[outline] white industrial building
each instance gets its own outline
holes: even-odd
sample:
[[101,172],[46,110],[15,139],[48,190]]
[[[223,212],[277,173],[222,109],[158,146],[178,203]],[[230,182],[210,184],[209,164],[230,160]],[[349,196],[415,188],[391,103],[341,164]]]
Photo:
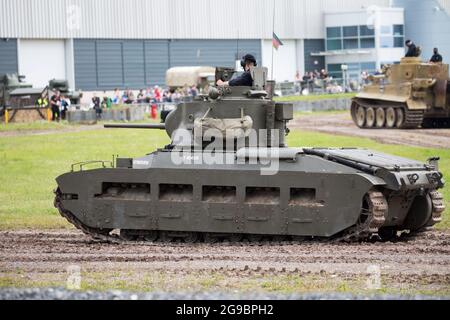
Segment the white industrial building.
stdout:
[[274,0],[258,0],[165,0],[0,0],[0,73],[15,72],[26,75],[26,80],[36,86],[43,86],[52,78],[68,78],[71,87],[84,90],[109,90],[116,87],[137,89],[156,84],[164,84],[164,74],[168,67],[186,65],[209,65],[234,66],[237,58],[247,52],[255,54],[260,64],[271,69],[272,53],[272,19],[275,6],[275,32],[284,44],[274,55],[274,78],[278,81],[292,81],[297,71],[302,75],[305,71],[327,68],[335,78],[341,77],[340,64],[349,64],[350,73],[356,74],[364,69],[372,71],[380,67],[382,63],[398,61],[404,53],[404,13],[402,8],[392,8],[390,0]]

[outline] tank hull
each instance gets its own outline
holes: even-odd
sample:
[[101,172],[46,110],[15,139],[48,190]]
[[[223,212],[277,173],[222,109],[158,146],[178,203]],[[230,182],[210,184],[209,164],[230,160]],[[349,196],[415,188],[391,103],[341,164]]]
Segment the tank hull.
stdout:
[[[248,157],[243,163],[217,164],[196,163],[175,165],[169,150],[158,151],[138,159],[128,159],[118,162],[118,167],[69,172],[58,177],[55,204],[62,215],[83,231],[97,238],[108,240],[121,239],[110,232],[119,228],[122,240],[143,238],[152,240],[161,239],[205,239],[213,237],[298,236],[365,240],[386,230],[408,230],[417,231],[438,222],[443,209],[442,198],[435,190],[442,187],[441,174],[429,166],[405,159],[384,155],[361,149],[296,149],[287,156],[282,156],[278,163],[278,169],[273,175],[262,174],[264,165],[256,163],[252,164]],[[198,160],[202,153],[196,153],[193,158]],[[239,152],[231,157],[239,161]],[[419,202],[420,209],[414,209]]]

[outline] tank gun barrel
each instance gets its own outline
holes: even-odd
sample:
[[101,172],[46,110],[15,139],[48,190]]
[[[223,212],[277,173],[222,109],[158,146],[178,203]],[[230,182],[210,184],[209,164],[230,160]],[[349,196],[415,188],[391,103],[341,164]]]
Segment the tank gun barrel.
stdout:
[[154,129],[165,130],[165,124],[161,123],[163,124],[104,124],[104,128],[119,128],[138,129]]

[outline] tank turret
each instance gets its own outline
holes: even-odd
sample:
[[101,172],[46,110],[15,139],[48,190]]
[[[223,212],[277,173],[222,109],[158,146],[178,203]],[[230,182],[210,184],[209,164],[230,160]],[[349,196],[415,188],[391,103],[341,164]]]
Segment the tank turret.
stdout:
[[448,64],[422,62],[419,57],[404,57],[399,64],[388,65],[383,68],[382,74],[368,77],[372,84],[367,85],[357,94],[352,103],[351,110],[352,117],[356,125],[362,128],[406,128],[431,127],[450,127],[450,97],[449,68]]
[[[226,86],[210,88],[209,93],[198,97],[195,101],[182,103],[168,115],[163,126],[159,125],[141,126],[141,128],[158,129],[164,128],[172,139],[172,146],[201,145],[205,147],[212,140],[223,139],[223,147],[230,146],[230,142],[236,146],[261,146],[286,147],[285,138],[288,132],[287,122],[293,118],[293,105],[288,103],[277,103],[272,99],[273,93],[272,88],[274,87],[271,81],[267,81],[267,68],[255,68],[251,70],[253,81],[253,87],[232,87]],[[232,77],[234,70],[223,68],[217,68],[216,75],[216,80],[221,79],[225,82]],[[123,128],[130,127],[129,125],[104,125],[108,127]],[[208,136],[207,142],[203,137]],[[265,135],[261,133],[265,130]]]

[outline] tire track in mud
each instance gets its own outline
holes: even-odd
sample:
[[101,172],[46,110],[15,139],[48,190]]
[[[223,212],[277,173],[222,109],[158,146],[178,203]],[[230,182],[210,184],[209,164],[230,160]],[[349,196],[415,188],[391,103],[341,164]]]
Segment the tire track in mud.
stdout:
[[289,274],[293,273],[308,274],[337,273],[344,276],[353,275],[366,275],[368,265],[379,265],[382,273],[389,277],[417,277],[425,279],[435,279],[441,284],[450,284],[450,233],[435,231],[403,241],[382,243],[338,244],[310,241],[302,243],[216,244],[167,244],[159,243],[142,245],[138,244],[111,244],[96,242],[77,231],[69,230],[56,231],[16,231],[0,232],[0,272],[13,272],[18,269],[30,273],[63,273],[67,265],[76,264],[82,265],[84,270],[98,272],[121,270],[134,271],[145,270],[187,275],[193,273],[215,271],[240,277],[261,274]]

